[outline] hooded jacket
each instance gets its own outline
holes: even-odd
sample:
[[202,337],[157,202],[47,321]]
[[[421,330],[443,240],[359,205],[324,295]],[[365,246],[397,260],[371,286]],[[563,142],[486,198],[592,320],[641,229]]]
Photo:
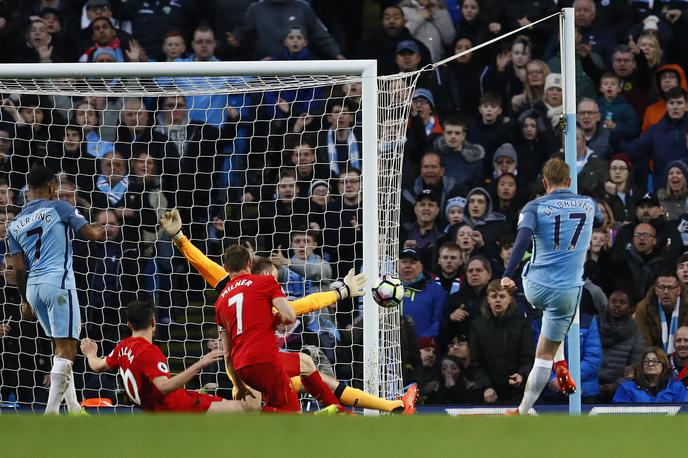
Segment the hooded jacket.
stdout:
[[[668,215],[668,221],[678,220],[686,211],[686,204],[688,196],[688,169],[685,163],[679,160],[668,162],[665,172],[666,187],[662,188],[657,191],[657,196],[663,209],[665,209]],[[677,168],[682,172],[684,179],[684,189],[679,196],[673,196],[668,189],[668,175],[671,168]]]
[[[661,98],[646,108],[643,118],[641,132],[646,132],[650,126],[659,122],[666,113],[666,101],[664,100],[663,93]],[[660,81],[661,74],[667,71],[672,71],[678,74],[680,87],[687,91],[688,91],[688,82],[686,79],[685,73],[679,64],[666,64],[658,68],[655,74],[657,88],[661,88]]]
[[623,378],[625,367],[634,365],[638,363],[642,352],[645,347],[645,342],[632,317],[628,316],[617,318],[611,317],[605,309],[597,315],[600,338],[602,349],[602,359],[599,372],[599,379],[601,383],[614,383]]
[[[476,187],[469,192],[466,199],[469,203],[471,196],[477,193],[483,194],[487,200],[487,206],[485,214],[475,220],[470,217],[467,207],[464,212],[464,223],[481,233],[484,241],[486,245],[494,245],[501,234],[509,232],[509,225],[506,220],[506,216],[493,210],[493,202],[489,192],[485,189],[481,187]],[[453,236],[452,240],[456,239],[454,233]]]
[[449,147],[443,137],[438,137],[433,144],[433,150],[441,154],[445,170],[445,175],[454,179],[456,184],[463,187],[472,188],[478,184],[482,178],[483,172],[483,161],[485,157],[485,150],[481,145],[468,142],[464,142],[463,147],[459,152]]

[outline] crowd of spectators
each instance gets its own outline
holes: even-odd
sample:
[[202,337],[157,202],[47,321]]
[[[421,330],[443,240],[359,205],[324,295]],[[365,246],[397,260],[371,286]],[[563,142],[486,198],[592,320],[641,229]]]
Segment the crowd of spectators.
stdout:
[[[582,395],[586,402],[686,401],[688,346],[688,245],[688,84],[685,77],[688,4],[664,1],[594,0],[519,2],[503,0],[380,0],[379,21],[364,31],[365,1],[237,0],[25,0],[0,4],[0,62],[178,62],[376,58],[380,75],[412,72],[569,6],[575,6],[577,113],[576,146],[579,191],[595,198],[606,220],[595,230],[586,263],[581,308]],[[209,304],[202,279],[179,257],[156,223],[162,211],[177,206],[193,241],[217,261],[228,243],[242,243],[258,255],[267,256],[279,267],[279,280],[292,298],[327,289],[351,268],[362,268],[362,163],[361,84],[347,84],[228,94],[168,95],[151,97],[3,94],[0,115],[0,239],[26,200],[26,173],[35,163],[45,163],[60,176],[59,196],[107,228],[106,242],[75,242],[75,267],[86,332],[108,351],[126,331],[119,310],[130,299],[147,295],[156,302],[162,342],[188,337],[188,328],[175,335],[175,321],[184,319],[189,304]],[[404,383],[419,382],[424,403],[514,403],[520,399],[530,368],[542,318],[520,294],[502,290],[497,282],[508,263],[521,206],[543,191],[539,171],[548,158],[562,155],[562,91],[557,20],[527,28],[519,35],[419,74],[405,136],[401,197],[399,274],[407,292],[401,310]],[[45,396],[46,341],[34,322],[21,321],[14,279],[0,252],[4,280],[0,336],[0,400],[41,403]],[[304,317],[278,335],[279,346],[291,350],[309,348],[343,380],[356,384],[362,379],[361,305],[350,301]],[[114,376],[84,374],[77,383],[87,393],[117,389]],[[184,89],[215,84],[211,79],[161,78],[155,83]],[[544,402],[565,402],[554,377],[543,397]],[[116,79],[90,82],[104,93],[122,84]],[[211,327],[202,327],[197,341],[213,349]]]

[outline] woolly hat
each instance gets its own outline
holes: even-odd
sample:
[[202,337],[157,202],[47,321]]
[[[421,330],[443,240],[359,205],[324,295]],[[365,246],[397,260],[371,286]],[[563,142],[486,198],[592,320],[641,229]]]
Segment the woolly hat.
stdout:
[[562,88],[562,75],[559,73],[550,73],[545,79],[544,89],[545,93],[549,88],[554,87]]
[[496,150],[493,156],[493,162],[496,162],[498,158],[502,157],[506,157],[512,159],[517,165],[518,163],[517,155],[516,151],[511,143],[504,143]]
[[456,207],[462,208],[462,209],[466,207],[467,201],[464,197],[458,196],[452,198],[447,200],[445,207],[445,215],[448,219],[449,211],[450,209]]

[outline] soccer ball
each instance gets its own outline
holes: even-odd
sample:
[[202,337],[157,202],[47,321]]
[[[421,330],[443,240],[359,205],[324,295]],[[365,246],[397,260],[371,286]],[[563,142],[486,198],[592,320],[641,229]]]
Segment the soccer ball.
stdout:
[[375,301],[379,306],[386,308],[391,308],[399,306],[404,297],[404,288],[399,278],[389,275],[383,275],[376,281],[372,288],[372,294]]

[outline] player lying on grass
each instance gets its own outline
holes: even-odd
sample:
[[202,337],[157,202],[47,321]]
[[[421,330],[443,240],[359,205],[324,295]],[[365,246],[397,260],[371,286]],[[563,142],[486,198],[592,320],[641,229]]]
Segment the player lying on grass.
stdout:
[[199,371],[223,357],[223,350],[215,350],[207,354],[180,374],[170,376],[167,359],[159,348],[152,343],[155,330],[154,308],[152,303],[144,301],[132,301],[127,306],[126,313],[128,325],[132,332],[132,336],[120,341],[112,352],[106,357],[98,357],[98,346],[93,340],[86,338],[81,341],[81,349],[91,369],[96,372],[111,371],[117,369],[122,378],[126,393],[132,402],[145,411],[152,412],[232,413],[258,409],[256,404],[242,401],[229,401],[217,396],[187,390],[183,388]]
[[[213,262],[191,243],[181,230],[182,223],[178,210],[174,209],[162,215],[160,222],[161,226],[173,239],[175,244],[190,263],[204,278],[208,284],[219,292],[230,278],[227,266],[221,266]],[[374,409],[387,412],[414,413],[417,387],[413,384],[399,400],[386,400],[369,394],[361,390],[349,387],[331,377],[319,375],[341,404],[347,406]],[[355,275],[352,269],[344,280],[344,286],[336,291],[315,293],[289,303],[297,315],[301,315],[322,309],[346,298],[362,296],[366,278],[363,273]],[[297,392],[303,388],[326,405],[329,396],[318,394],[311,391],[312,384],[303,379],[318,373],[311,357],[303,353],[281,352],[280,356],[283,360],[283,365]],[[273,275],[276,279],[276,270],[270,262],[258,260],[253,265],[252,274]]]

